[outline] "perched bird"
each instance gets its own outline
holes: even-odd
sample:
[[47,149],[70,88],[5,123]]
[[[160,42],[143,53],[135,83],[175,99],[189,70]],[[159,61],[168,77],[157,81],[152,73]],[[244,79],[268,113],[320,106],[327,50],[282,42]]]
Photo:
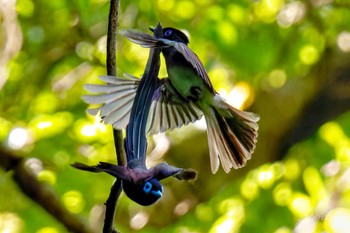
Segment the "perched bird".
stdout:
[[190,106],[195,106],[203,112],[207,124],[208,132],[208,140],[210,151],[211,169],[214,174],[218,169],[220,161],[225,172],[229,172],[232,167],[237,169],[245,165],[247,160],[251,159],[251,155],[256,147],[259,116],[256,114],[239,110],[229,105],[214,89],[205,70],[203,65],[195,53],[187,46],[189,42],[188,37],[178,29],[168,27],[163,29],[163,36],[159,38],[154,37],[148,34],[131,31],[125,31],[121,33],[131,41],[147,48],[161,48],[166,64],[168,78],[164,85],[167,93],[174,98],[186,103]]
[[[146,133],[147,120],[154,93],[158,90],[159,86],[158,74],[160,65],[160,48],[151,49],[150,54],[145,71],[140,81],[136,81],[133,77],[131,81],[109,76],[104,78],[109,84],[104,86],[89,85],[90,89],[111,92],[105,95],[99,96],[85,97],[89,100],[97,101],[104,100],[108,101],[111,97],[118,100],[111,103],[111,107],[108,103],[100,110],[104,115],[103,111],[107,111],[109,116],[116,119],[119,119],[118,124],[123,125],[127,124],[126,137],[124,141],[127,162],[127,166],[118,166],[113,164],[101,162],[95,166],[90,166],[80,163],[76,163],[71,166],[79,169],[94,172],[105,172],[112,175],[117,178],[122,180],[122,186],[125,193],[130,199],[141,205],[147,206],[153,204],[162,197],[163,187],[159,181],[168,177],[173,176],[180,180],[188,180],[196,178],[196,172],[190,169],[184,169],[171,166],[165,163],[159,164],[149,169],[145,166],[147,144]],[[155,35],[163,34],[160,24],[156,29]],[[132,87],[136,82],[139,87],[136,91]],[[112,114],[116,111],[116,117]]]

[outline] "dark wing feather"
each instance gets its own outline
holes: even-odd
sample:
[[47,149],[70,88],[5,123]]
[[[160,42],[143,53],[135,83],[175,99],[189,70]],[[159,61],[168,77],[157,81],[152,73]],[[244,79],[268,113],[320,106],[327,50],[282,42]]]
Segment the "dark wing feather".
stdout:
[[153,100],[150,109],[147,126],[147,131],[153,134],[180,127],[187,124],[192,123],[199,119],[203,116],[203,112],[191,102],[187,102],[178,97],[175,93],[171,90],[169,85],[165,85],[168,79],[162,79],[162,84],[155,92],[153,96]]
[[198,57],[186,44],[178,42],[172,42],[171,44],[178,52],[182,54],[187,61],[191,63],[191,64],[195,69],[200,77],[202,77],[205,82],[213,93],[215,92],[215,91],[211,83],[207,73],[202,63]]
[[101,172],[105,172],[119,179],[126,181],[132,182],[132,175],[130,171],[133,171],[123,166],[119,166],[112,164],[104,162],[100,162],[99,164],[95,166],[91,166],[81,163],[75,162],[77,163],[72,164],[71,166],[81,170],[98,173]]

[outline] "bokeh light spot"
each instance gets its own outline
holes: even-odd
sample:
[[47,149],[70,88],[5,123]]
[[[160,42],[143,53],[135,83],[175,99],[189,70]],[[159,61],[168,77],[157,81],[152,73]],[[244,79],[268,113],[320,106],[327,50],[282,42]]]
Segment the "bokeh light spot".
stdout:
[[158,8],[162,11],[171,11],[174,6],[174,0],[157,0],[157,4]]
[[274,171],[272,166],[268,165],[263,165],[258,169],[257,176],[257,182],[261,188],[270,188],[273,184],[275,180],[275,176]]
[[298,178],[300,174],[300,166],[297,160],[291,159],[290,159],[285,162],[285,170],[284,177],[288,180],[294,180]]
[[21,219],[17,214],[9,212],[0,212],[0,232],[5,233],[18,233],[22,232],[23,224]]
[[229,73],[227,69],[221,65],[214,65],[208,72],[208,76],[211,77],[216,80],[224,81],[229,79]]
[[242,183],[240,189],[241,195],[245,198],[249,200],[255,199],[259,194],[259,187],[257,183],[253,180],[249,179],[245,179]]
[[43,170],[38,173],[37,178],[40,182],[41,181],[51,184],[49,185],[54,185],[56,182],[56,175],[53,171],[47,170]]
[[93,45],[87,42],[83,41],[77,44],[75,50],[77,55],[81,58],[91,60],[93,57],[93,53],[94,49]]
[[262,0],[258,2],[257,2],[254,7],[254,12],[258,19],[259,18],[261,20],[265,22],[271,22],[275,20],[275,17],[279,11],[283,4],[284,0]]
[[301,218],[311,215],[313,209],[312,207],[310,198],[306,195],[302,193],[294,193],[291,198],[288,206],[291,211],[296,217]]
[[174,19],[178,18],[179,19],[190,19],[194,16],[196,12],[196,8],[193,2],[191,1],[186,0],[184,1],[177,1],[177,4],[176,4],[174,9],[173,12],[175,18]]
[[274,233],[292,233],[293,231],[287,227],[281,227],[277,229]]
[[45,227],[43,228],[42,228],[35,233],[59,233],[58,229],[51,227]]
[[316,168],[310,166],[306,168],[303,174],[303,181],[306,189],[312,198],[318,201],[322,200],[326,195],[326,191],[320,174]]
[[337,40],[337,44],[340,49],[344,52],[350,52],[350,32],[342,32],[338,35]]
[[85,203],[83,199],[83,197],[81,193],[77,191],[69,191],[65,193],[64,193],[62,197],[62,200],[64,205],[70,212],[75,213],[79,213],[83,210]]
[[273,196],[274,200],[277,205],[283,206],[287,205],[293,193],[291,187],[289,183],[280,183],[274,188],[273,192]]
[[30,42],[37,44],[42,43],[45,38],[45,32],[43,28],[39,26],[34,26],[29,29],[27,33],[27,37]]
[[238,5],[234,4],[230,4],[227,9],[227,13],[229,17],[232,21],[233,22],[237,24],[243,24],[248,22],[246,22],[247,18],[247,14],[246,10],[242,7]]
[[330,145],[336,148],[346,147],[349,146],[349,140],[345,134],[343,130],[338,123],[334,122],[329,122],[321,126],[321,127],[319,131],[320,137]]
[[26,17],[31,17],[33,15],[34,11],[34,3],[30,0],[17,0],[16,3],[16,10],[19,15]]
[[287,80],[287,76],[284,70],[276,69],[277,70],[273,70],[267,77],[267,80],[270,86],[275,89],[283,87]]
[[198,204],[195,210],[195,212],[197,217],[200,221],[204,221],[208,222],[212,220],[213,218],[213,211],[211,207],[203,204]]
[[289,27],[294,24],[301,21],[305,15],[306,11],[306,9],[305,4],[299,1],[295,1],[284,5],[279,13],[277,17],[277,21],[280,26],[285,28]]
[[316,233],[315,231],[317,223],[316,219],[312,217],[308,217],[301,219],[296,225],[296,226],[294,230],[295,233]]
[[238,38],[238,33],[236,29],[233,24],[225,21],[221,22],[220,22],[217,27],[217,33],[219,34],[220,38],[220,42],[222,42],[226,45],[232,45],[236,43]]
[[95,127],[92,125],[84,125],[81,130],[81,134],[84,136],[89,137],[95,136],[97,132]]
[[149,214],[145,212],[140,211],[131,218],[130,222],[130,226],[134,229],[138,230],[143,228],[147,223],[149,218]]
[[324,223],[326,229],[331,233],[348,233],[350,228],[350,211],[349,209],[341,208],[337,208],[333,210],[326,216]]
[[43,122],[39,122],[37,125],[37,128],[41,130],[47,128],[51,127],[53,125],[51,121],[41,121]]
[[314,45],[310,44],[307,44],[300,49],[299,54],[300,61],[304,64],[309,65],[316,63],[319,58],[319,52]]
[[28,131],[28,130],[19,127],[11,130],[8,136],[8,147],[14,150],[18,150],[24,147],[30,140],[30,135]]
[[224,89],[219,89],[219,93],[226,99],[228,103],[236,108],[241,109],[242,109],[249,98],[250,97],[252,96],[252,92],[251,88],[248,83],[242,82],[238,82],[234,87],[227,95],[226,92]]
[[225,215],[223,216],[217,220],[209,232],[210,233],[231,233],[235,231],[235,228],[239,228],[235,225],[237,225],[236,220],[229,217],[230,216]]

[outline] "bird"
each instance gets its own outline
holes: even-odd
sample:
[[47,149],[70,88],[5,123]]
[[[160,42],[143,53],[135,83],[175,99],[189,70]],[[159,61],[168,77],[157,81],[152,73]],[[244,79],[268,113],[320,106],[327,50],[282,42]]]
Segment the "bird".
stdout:
[[167,93],[174,98],[186,103],[194,108],[199,109],[205,117],[207,128],[207,134],[212,173],[216,173],[221,162],[224,171],[227,173],[233,168],[237,169],[245,166],[247,160],[251,159],[251,154],[253,153],[256,146],[258,134],[258,123],[260,116],[254,113],[240,110],[232,106],[217,93],[213,87],[206,71],[202,63],[196,54],[188,47],[189,41],[188,37],[181,31],[175,28],[167,27],[163,29],[163,36],[157,38],[151,35],[130,30],[123,31],[122,34],[131,41],[147,48],[160,48],[165,60],[168,76],[164,85]]
[[[93,172],[105,172],[117,178],[122,180],[122,187],[126,195],[132,200],[141,205],[146,206],[154,204],[162,197],[163,189],[160,180],[172,176],[180,180],[191,180],[196,178],[197,173],[192,169],[185,169],[172,166],[166,163],[162,163],[150,168],[146,168],[146,152],[147,146],[146,129],[148,121],[149,110],[152,104],[154,93],[159,89],[159,82],[158,75],[160,64],[160,48],[151,49],[149,58],[142,78],[139,80],[134,77],[127,79],[123,79],[111,76],[105,76],[101,78],[109,84],[105,85],[88,85],[88,89],[108,92],[104,95],[83,97],[88,101],[93,102],[98,102],[102,100],[108,102],[100,109],[98,108],[102,115],[106,113],[106,120],[111,117],[113,122],[117,121],[118,127],[126,127],[126,136],[124,140],[124,145],[127,163],[126,166],[115,165],[110,163],[102,162],[94,166],[90,166],[82,163],[75,163],[71,165],[78,169]],[[162,35],[162,29],[160,23],[153,33],[156,35]],[[89,110],[93,112],[97,110]],[[135,85],[138,87],[136,90]]]
[[107,173],[122,181],[122,187],[126,195],[135,202],[143,206],[148,206],[157,202],[163,196],[163,187],[160,182],[161,180],[171,176],[179,180],[192,180],[196,178],[197,174],[193,169],[184,169],[169,165],[164,162],[148,169],[146,167],[142,162],[134,160],[126,166],[122,166],[100,161],[97,165],[91,166],[78,162],[76,162],[70,166],[81,170],[98,173],[103,172]]

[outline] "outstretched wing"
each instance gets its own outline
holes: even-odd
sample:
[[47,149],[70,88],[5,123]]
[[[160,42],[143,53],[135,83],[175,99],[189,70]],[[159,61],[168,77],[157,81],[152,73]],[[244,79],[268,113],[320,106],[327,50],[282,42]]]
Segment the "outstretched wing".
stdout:
[[102,85],[88,84],[84,86],[88,91],[99,94],[97,95],[86,95],[82,97],[85,102],[89,104],[104,104],[100,107],[86,110],[90,115],[95,115],[99,114],[105,124],[112,124],[114,128],[119,129],[125,129],[129,121],[130,113],[131,109],[135,96],[138,85],[140,81],[139,79],[133,76],[129,75],[125,75],[126,78],[120,78],[112,76],[101,76],[98,78],[107,83]]
[[133,175],[134,171],[124,166],[119,166],[112,164],[104,162],[98,162],[100,163],[94,166],[90,166],[82,163],[77,162],[73,164],[70,165],[73,167],[81,170],[98,173],[103,172],[107,173],[119,179],[130,182],[134,182],[133,178],[134,174]]
[[[84,85],[86,89],[91,92],[97,93],[99,95],[86,95],[82,97],[85,102],[91,104],[102,104],[102,106],[97,108],[88,109],[87,112],[92,115],[96,115],[99,114],[105,124],[112,124],[115,129],[125,129],[129,121],[131,109],[140,80],[134,76],[128,75],[127,78],[120,78],[112,76],[101,76],[100,79],[108,84],[101,85],[91,84]],[[179,98],[172,89],[170,85],[166,85],[168,79],[160,79],[159,86],[154,94],[148,118],[147,131],[153,134],[156,133],[162,132],[186,125],[201,118],[203,114],[195,105]]]

